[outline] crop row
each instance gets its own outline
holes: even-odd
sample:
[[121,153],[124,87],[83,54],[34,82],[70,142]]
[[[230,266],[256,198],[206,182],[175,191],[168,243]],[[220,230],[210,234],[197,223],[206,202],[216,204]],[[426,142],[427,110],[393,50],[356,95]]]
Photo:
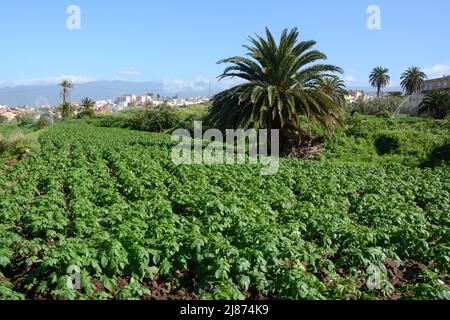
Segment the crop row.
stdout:
[[[42,152],[26,159],[0,175],[0,298],[129,299],[151,297],[156,283],[175,295],[181,292],[200,298],[256,298],[262,296],[287,299],[428,298],[450,298],[448,270],[450,266],[450,170],[446,167],[422,170],[395,165],[380,167],[336,165],[282,159],[279,175],[264,178],[256,166],[175,166],[170,159],[171,144],[169,136],[114,129],[106,129],[70,124],[53,128],[41,137]],[[81,291],[67,288],[67,269],[74,265],[81,269]],[[368,289],[367,282],[374,267],[379,271],[380,287]]]

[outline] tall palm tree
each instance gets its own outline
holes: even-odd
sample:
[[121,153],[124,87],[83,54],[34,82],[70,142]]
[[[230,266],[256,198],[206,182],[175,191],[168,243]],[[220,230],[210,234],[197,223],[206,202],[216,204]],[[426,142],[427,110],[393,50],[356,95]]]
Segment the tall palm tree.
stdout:
[[61,96],[63,99],[63,104],[64,104],[68,103],[70,92],[70,91],[73,87],[73,83],[71,81],[67,80],[62,80],[59,84],[62,88],[61,92]]
[[95,102],[92,100],[86,97],[87,98],[82,99],[80,103],[80,106],[84,115],[90,116],[92,117],[95,113],[94,109],[95,107]]
[[389,70],[389,69],[381,67],[375,67],[370,75],[370,84],[377,89],[377,97],[380,97],[381,90],[388,85],[390,81]]
[[259,36],[249,38],[251,45],[243,46],[248,50],[247,57],[233,57],[217,62],[230,64],[219,77],[219,79],[238,77],[244,82],[214,96],[209,113],[209,119],[212,125],[223,129],[230,128],[254,128],[280,129],[281,148],[286,147],[288,140],[300,143],[302,131],[298,119],[300,115],[304,115],[309,123],[316,120],[331,135],[336,125],[342,125],[341,112],[341,106],[333,100],[333,96],[320,90],[319,82],[323,76],[331,76],[337,72],[342,73],[341,69],[335,66],[316,62],[327,58],[325,54],[313,49],[316,41],[308,41],[298,42],[298,32],[296,28],[289,31],[285,28],[277,45],[270,31],[266,27],[266,38]]
[[423,114],[427,113],[431,115],[434,119],[444,119],[450,115],[450,92],[445,90],[433,90],[426,94],[422,102],[419,107],[419,114]]
[[402,74],[401,79],[402,80],[401,85],[401,86],[405,92],[406,91],[407,95],[411,95],[415,93],[420,92],[424,87],[424,83],[427,78],[426,74],[425,74],[419,67],[415,66],[409,68]]

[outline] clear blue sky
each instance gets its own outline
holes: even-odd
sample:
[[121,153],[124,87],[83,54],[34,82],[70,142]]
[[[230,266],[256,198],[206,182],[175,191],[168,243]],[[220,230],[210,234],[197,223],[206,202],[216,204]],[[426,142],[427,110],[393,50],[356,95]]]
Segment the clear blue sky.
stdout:
[[[213,79],[224,69],[215,64],[219,59],[245,53],[241,45],[245,43],[248,35],[264,32],[264,27],[268,26],[278,35],[284,27],[299,27],[302,39],[314,39],[318,41],[318,48],[327,53],[330,62],[343,67],[348,86],[366,86],[368,75],[373,67],[379,65],[390,68],[394,86],[398,84],[401,71],[412,65],[419,65],[431,75],[450,74],[450,2],[446,0],[413,1],[409,0],[347,0],[343,1],[327,0],[306,1],[300,0],[163,0],[93,0],[38,0],[1,1],[0,8],[0,37],[2,44],[0,51],[0,86],[53,81],[64,75],[70,75],[77,79],[124,79],[136,81],[166,81],[185,85],[200,79]],[[66,8],[74,3],[81,8],[81,30],[71,31],[66,28]],[[377,4],[381,9],[382,30],[369,30],[366,26],[368,5]]]

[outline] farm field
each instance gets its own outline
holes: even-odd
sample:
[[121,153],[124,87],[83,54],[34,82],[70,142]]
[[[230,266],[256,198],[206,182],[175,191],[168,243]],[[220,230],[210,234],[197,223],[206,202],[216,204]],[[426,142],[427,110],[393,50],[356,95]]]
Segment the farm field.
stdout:
[[[319,162],[282,159],[279,175],[262,177],[258,166],[175,166],[170,159],[172,143],[169,135],[97,127],[82,123],[69,123],[54,127],[42,133],[39,139],[41,151],[0,172],[0,299],[450,299],[450,170],[446,164],[432,169],[389,163],[373,164],[331,163],[326,158]],[[78,266],[81,271],[81,290],[67,289],[67,273],[70,266]]]

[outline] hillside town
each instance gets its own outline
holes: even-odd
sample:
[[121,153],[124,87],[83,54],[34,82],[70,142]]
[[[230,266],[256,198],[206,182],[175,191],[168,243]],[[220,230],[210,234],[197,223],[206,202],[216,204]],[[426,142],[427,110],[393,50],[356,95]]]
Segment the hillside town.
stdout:
[[[102,100],[95,101],[94,111],[99,114],[112,113],[122,111],[133,108],[150,108],[159,107],[163,105],[170,107],[176,107],[180,108],[192,105],[207,103],[210,101],[209,97],[204,96],[184,98],[180,98],[176,96],[170,98],[168,97],[161,97],[158,95],[149,94],[147,95],[126,95],[118,97],[114,99]],[[37,119],[44,113],[48,113],[53,114],[57,106],[52,106],[47,104],[36,107],[37,106],[10,106],[0,104],[0,122],[13,122],[16,118],[25,113],[31,115]],[[79,102],[73,102],[71,103],[75,110],[79,109]]]
[[[112,113],[134,108],[150,108],[159,107],[163,105],[170,107],[178,107],[180,108],[192,105],[208,103],[210,98],[206,96],[202,96],[185,98],[179,98],[178,96],[168,97],[162,97],[158,94],[149,93],[144,95],[137,95],[131,94],[117,97],[113,99],[95,101],[94,112],[101,114]],[[47,104],[39,106],[14,106],[2,105],[0,100],[0,122],[13,122],[19,116],[25,113],[31,115],[37,119],[44,113],[50,114],[54,114],[57,106],[52,106]],[[420,100],[424,93],[428,92],[434,89],[446,90],[450,90],[450,76],[445,76],[440,78],[425,80],[423,91],[416,94]],[[372,92],[368,93],[363,90],[349,90],[344,98],[347,104],[352,105],[353,103],[370,101],[376,98],[376,94]],[[79,102],[73,102],[71,103],[75,110],[79,109]],[[389,96],[392,92],[385,92],[382,96]]]

